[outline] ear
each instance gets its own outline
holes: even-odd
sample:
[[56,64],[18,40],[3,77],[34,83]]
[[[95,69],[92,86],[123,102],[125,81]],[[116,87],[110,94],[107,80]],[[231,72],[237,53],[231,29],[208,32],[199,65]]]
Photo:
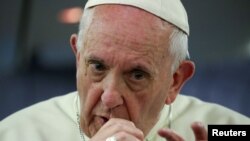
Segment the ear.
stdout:
[[70,38],[70,43],[72,50],[76,56],[77,52],[77,35],[76,34],[72,34]]
[[168,97],[167,97],[165,102],[166,104],[170,104],[174,101],[176,97],[179,93],[182,87],[188,79],[189,80],[193,75],[195,70],[195,66],[193,62],[189,60],[184,60],[180,65],[179,67],[172,76],[172,85],[170,87],[169,93]]
[[70,38],[70,44],[73,52],[74,52],[76,59],[76,67],[78,67],[79,57],[80,59],[80,54],[77,47],[77,37],[78,39],[77,34],[72,34]]

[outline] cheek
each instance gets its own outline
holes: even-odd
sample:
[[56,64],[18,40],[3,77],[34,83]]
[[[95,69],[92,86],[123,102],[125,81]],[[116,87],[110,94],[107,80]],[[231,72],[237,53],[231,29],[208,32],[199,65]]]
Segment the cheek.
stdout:
[[84,69],[79,67],[78,66],[77,73],[77,77],[76,75],[77,83],[77,89],[79,93],[80,98],[83,99],[84,99],[84,93],[86,93],[87,86],[88,88],[89,86],[89,82],[87,81],[87,77],[84,75],[85,73]]
[[[84,113],[84,115],[92,115],[92,111],[95,106],[98,102],[102,93],[102,89],[100,88],[98,83],[93,83],[91,79],[88,74],[85,73],[84,69],[79,69],[77,72],[77,89],[79,94],[81,106],[81,113]],[[87,118],[86,118],[86,119],[90,120]]]
[[[144,116],[148,113],[151,106],[148,105],[151,105],[153,99],[151,98],[153,98],[152,93],[153,95],[153,89],[149,87],[139,93],[134,94],[133,93],[134,97],[130,99],[130,101],[129,105],[130,105],[130,110],[134,111],[134,115],[135,115],[139,116],[136,118],[140,117],[139,121],[140,119],[141,121],[141,119],[146,117]],[[133,104],[132,106],[130,103],[134,103]]]
[[89,88],[90,90],[91,82],[92,84],[90,77],[89,78],[87,67],[85,62],[83,58],[80,58],[78,63],[77,74],[76,76],[77,80],[77,89],[79,93],[80,98],[84,101],[81,102],[84,102],[86,98],[86,93],[87,95]]
[[161,110],[164,105],[165,105],[165,101],[168,95],[169,85],[170,87],[169,80],[165,79],[160,79],[160,81],[154,83],[154,87],[153,85],[150,90],[148,90],[144,97],[139,98],[144,100],[143,101],[142,106],[144,109],[143,113],[148,115],[145,115],[143,116],[148,117],[153,120],[155,119]]
[[157,119],[162,107],[159,103],[163,103],[165,102],[161,99],[163,98],[157,98],[157,96],[153,96],[154,92],[151,90],[150,92],[147,88],[148,91],[143,92],[145,93],[139,93],[141,94],[137,95],[135,99],[131,100],[128,106],[130,117],[131,115],[131,120],[135,123],[136,127],[140,128],[144,133],[148,133],[151,128],[152,130],[153,125],[156,123]]
[[144,100],[145,102],[145,97],[141,96],[136,96],[136,94],[133,95],[135,96],[127,96],[126,103],[125,107],[126,106],[127,107],[129,115],[132,121],[135,122],[135,123],[140,121],[141,119],[141,117],[139,116],[141,116],[143,112],[143,108],[145,103]]
[[88,135],[94,134],[98,131],[102,124],[95,119],[95,110],[99,108],[98,104],[100,100],[100,97],[102,93],[102,91],[98,86],[98,85],[88,80],[88,76],[87,78],[81,80],[81,82],[83,82],[81,86],[80,85],[81,92],[79,92],[81,105],[81,116],[83,117],[81,123],[82,123],[82,127],[84,131]]

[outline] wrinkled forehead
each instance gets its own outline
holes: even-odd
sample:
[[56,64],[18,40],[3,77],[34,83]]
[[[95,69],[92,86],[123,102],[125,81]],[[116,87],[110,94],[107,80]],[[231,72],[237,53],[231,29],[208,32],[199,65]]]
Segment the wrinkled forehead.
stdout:
[[134,43],[140,45],[144,44],[145,46],[150,47],[157,48],[162,47],[162,45],[168,42],[170,34],[172,31],[172,26],[158,17],[148,12],[138,8],[131,6],[119,5],[113,4],[115,5],[100,5],[93,7],[94,11],[92,21],[89,27],[87,36],[92,38],[91,40],[99,38],[99,40],[107,39],[111,42],[116,41],[126,42],[128,44]]
[[133,26],[137,26],[139,28],[143,28],[144,30],[148,30],[152,29],[157,30],[163,30],[166,28],[167,22],[164,21],[160,18],[142,9],[131,6],[125,5],[110,4],[108,5],[100,5],[93,7],[95,9],[93,14],[93,18],[92,22],[94,22],[98,21],[98,24],[102,24],[109,23],[111,26],[115,26],[117,24],[121,25],[119,26],[125,25],[129,26],[129,25]]
[[169,46],[168,42],[170,35],[172,31],[172,26],[169,24],[164,24],[162,20],[158,17],[150,13],[138,8],[132,6],[118,5],[100,5],[94,7],[93,19],[87,31],[85,42],[85,48],[86,53],[93,52],[96,54],[101,54],[105,52],[105,54],[119,54],[119,53],[128,55],[141,58],[141,57],[152,58],[148,60],[153,60],[154,64],[158,64],[162,60],[162,56],[168,56],[167,49]]
[[189,33],[189,27],[187,14],[185,9],[180,0],[133,0],[88,0],[85,6],[85,10],[86,9],[99,5],[109,4],[128,5],[136,7],[144,10],[157,16],[174,25],[183,31],[188,35]]

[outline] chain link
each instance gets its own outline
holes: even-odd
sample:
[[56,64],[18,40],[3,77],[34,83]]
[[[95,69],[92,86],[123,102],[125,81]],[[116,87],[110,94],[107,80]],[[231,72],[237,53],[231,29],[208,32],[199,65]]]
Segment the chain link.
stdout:
[[79,130],[79,131],[82,141],[85,141],[84,133],[82,131],[80,124],[80,116],[77,112],[77,122]]

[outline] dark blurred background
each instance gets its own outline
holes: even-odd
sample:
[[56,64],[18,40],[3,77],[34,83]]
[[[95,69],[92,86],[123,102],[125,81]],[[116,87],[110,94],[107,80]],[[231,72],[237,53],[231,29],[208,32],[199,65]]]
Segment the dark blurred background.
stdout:
[[[69,42],[70,35],[78,31],[78,16],[85,3],[85,0],[2,0],[0,7],[0,120],[12,113],[20,109],[35,103],[49,98],[67,93],[75,90],[75,59],[70,47]],[[196,73],[183,89],[181,93],[196,96],[206,101],[218,103],[235,110],[250,117],[250,97],[249,93],[250,89],[250,0],[210,0],[206,1],[196,0],[182,0],[182,1],[188,12],[191,33],[189,41],[189,45],[191,57],[196,63]]]

